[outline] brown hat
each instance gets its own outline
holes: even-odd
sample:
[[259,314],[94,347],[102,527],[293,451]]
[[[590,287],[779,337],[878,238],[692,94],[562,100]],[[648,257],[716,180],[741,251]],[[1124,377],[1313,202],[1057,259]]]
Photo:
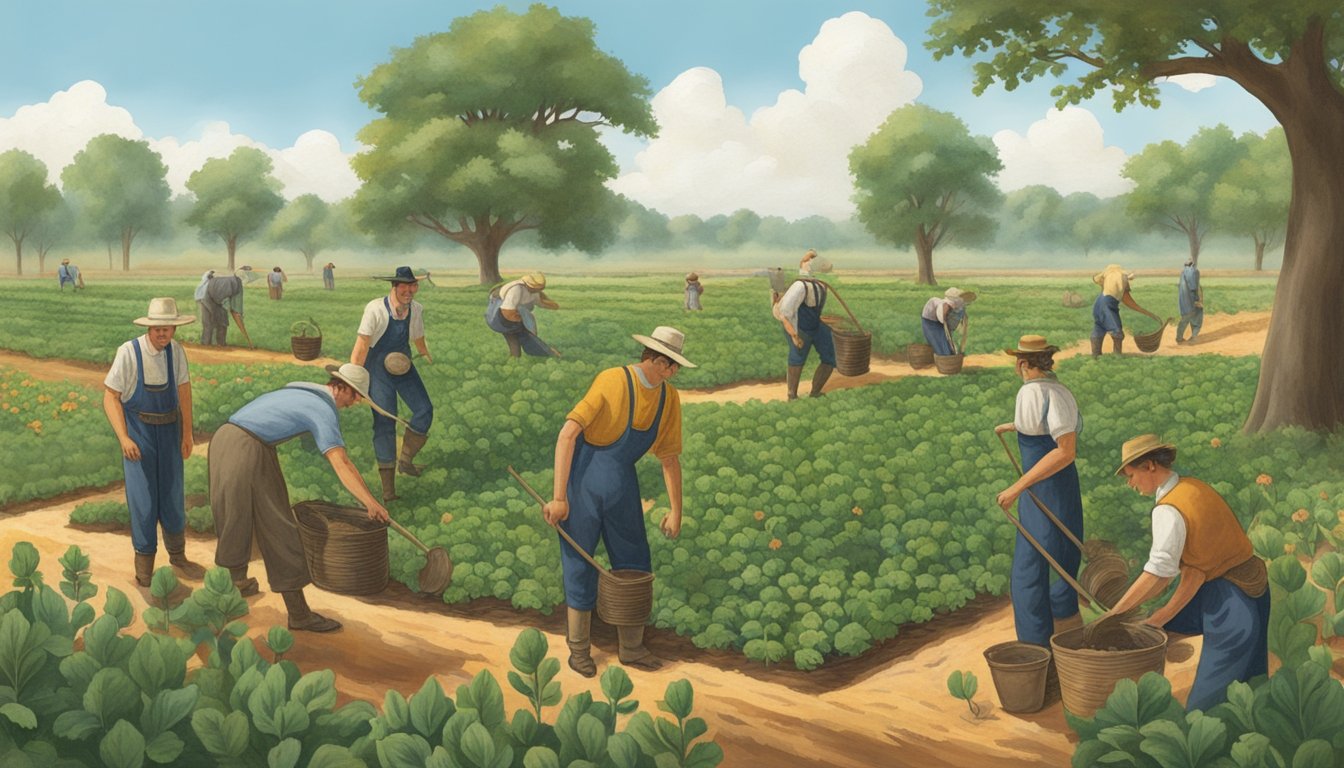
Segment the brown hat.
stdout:
[[685,278],[687,282],[698,282],[699,278],[698,273],[692,272],[687,274]]
[[1012,355],[1020,355],[1042,353],[1053,353],[1059,350],[1057,346],[1048,344],[1045,337],[1041,335],[1022,335],[1017,348],[1005,348],[1004,353]]
[[1162,441],[1156,434],[1143,434],[1126,441],[1122,446],[1122,461],[1115,474],[1120,476],[1124,467],[1150,453],[1162,449],[1176,450],[1176,445]]

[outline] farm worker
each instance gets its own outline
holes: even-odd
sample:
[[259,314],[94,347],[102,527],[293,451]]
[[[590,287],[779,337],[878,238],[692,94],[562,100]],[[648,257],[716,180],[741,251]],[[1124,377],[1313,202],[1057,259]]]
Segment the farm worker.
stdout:
[[[789,345],[787,363],[787,400],[796,400],[803,366],[811,349],[816,348],[821,361],[813,374],[810,397],[819,397],[836,364],[832,330],[820,320],[828,292],[824,284],[809,277],[800,277],[791,281],[778,269],[771,269],[769,273],[772,291],[773,316],[781,323]],[[831,262],[823,257],[812,261],[812,271],[827,274],[832,268]]]
[[205,282],[204,299],[201,303],[202,309],[202,344],[209,345],[225,346],[230,315],[251,348],[252,344],[246,330],[243,319],[244,309],[244,284],[254,281],[256,277],[251,266],[241,266],[232,276],[214,276]]
[[215,564],[229,569],[234,583],[245,596],[259,592],[258,580],[247,575],[254,539],[261,552],[270,589],[282,595],[288,614],[289,629],[329,633],[342,625],[310,610],[302,590],[311,580],[275,446],[306,433],[331,466],[342,486],[364,506],[370,519],[388,522],[388,511],[375,498],[348,455],[340,429],[338,410],[368,399],[369,373],[358,365],[325,366],[330,377],[325,386],[310,382],[293,382],[280,389],[260,395],[237,410],[213,435],[208,463],[210,501],[217,538]]
[[[1028,493],[1028,488],[1079,540],[1083,539],[1082,501],[1076,464],[1077,436],[1082,428],[1082,419],[1074,396],[1053,374],[1053,354],[1059,350],[1041,335],[1023,335],[1015,348],[1003,350],[1015,358],[1015,372],[1024,382],[1017,395],[1014,421],[996,426],[995,434],[1016,431],[1024,475],[997,496],[997,503],[1006,511],[1016,502],[1018,519],[1037,542],[1072,576],[1077,577],[1082,552],[1053,524]],[[1049,648],[1049,637],[1055,632],[1081,625],[1076,591],[1063,579],[1051,583],[1048,561],[1019,533],[1016,538],[1010,582],[1017,640]]]
[[83,287],[83,282],[78,267],[70,263],[70,258],[63,258],[58,268],[58,281],[60,290],[64,291],[64,287],[67,282],[72,286],[73,290],[77,291]]
[[215,269],[209,269],[203,273],[200,281],[194,292],[194,299],[197,305],[198,311],[202,321],[202,332],[201,343],[204,344],[208,343],[205,330],[208,310],[206,306],[206,290],[209,282],[215,275]]
[[1185,330],[1188,326],[1192,332],[1189,340],[1193,341],[1198,335],[1202,326],[1203,316],[1202,287],[1200,283],[1200,273],[1193,260],[1187,260],[1178,281],[1178,307],[1180,315],[1176,336],[1177,343],[1183,343]]
[[699,281],[698,273],[692,272],[686,275],[686,279],[684,308],[689,311],[701,311],[703,308],[700,301],[700,297],[704,290],[703,286]]
[[329,262],[322,268],[322,276],[324,289],[330,291],[334,290],[334,263]]
[[184,347],[173,339],[177,327],[196,321],[194,316],[180,314],[173,298],[151,298],[146,315],[132,322],[148,329],[145,334],[120,345],[104,382],[103,409],[122,448],[126,501],[130,512],[136,583],[143,587],[150,587],[157,549],[158,530],[161,526],[170,564],[192,579],[201,577],[204,570],[185,555],[185,525],[183,463],[192,451],[192,392]]
[[278,265],[276,266],[271,273],[267,274],[269,294],[272,300],[278,300],[282,299],[283,293],[283,283],[287,281],[287,276]]
[[1147,624],[1184,635],[1203,634],[1203,647],[1185,709],[1206,711],[1225,700],[1226,686],[1235,681],[1246,681],[1268,672],[1267,638],[1271,604],[1264,561],[1255,555],[1250,541],[1225,499],[1205,482],[1173,471],[1176,447],[1149,433],[1124,442],[1118,475],[1124,475],[1129,486],[1141,494],[1156,498],[1151,514],[1153,539],[1147,564],[1110,613],[1124,613],[1161,594],[1178,574],[1181,581],[1166,604],[1143,621]]
[[[426,443],[428,431],[433,421],[433,406],[418,370],[410,361],[410,344],[414,344],[426,363],[433,363],[426,343],[422,304],[413,300],[419,289],[419,277],[407,266],[399,266],[392,276],[373,278],[391,283],[390,293],[367,303],[350,358],[351,363],[367,368],[370,377],[369,396],[373,418],[373,443],[385,502],[399,498],[395,491],[395,476],[397,471],[413,476],[419,476],[423,468],[412,461]],[[405,430],[400,457],[397,456],[396,416],[398,395],[412,412]]]
[[509,348],[510,357],[518,358],[524,350],[531,356],[551,356],[553,351],[536,337],[537,327],[533,311],[537,306],[547,309],[559,309],[559,305],[545,295],[546,277],[542,272],[532,272],[518,279],[504,283],[491,291],[485,317],[487,326],[504,336]]
[[1102,288],[1093,306],[1094,327],[1091,336],[1091,350],[1094,357],[1101,356],[1104,336],[1110,335],[1113,342],[1113,351],[1118,354],[1122,351],[1124,334],[1119,309],[1121,303],[1137,311],[1145,312],[1134,300],[1130,292],[1130,282],[1134,277],[1134,273],[1125,271],[1118,265],[1112,264],[1093,277],[1093,282]]
[[921,313],[921,321],[924,337],[937,355],[952,355],[957,353],[958,348],[954,341],[954,333],[959,326],[961,330],[961,342],[960,349],[964,350],[968,327],[966,305],[975,301],[977,295],[973,292],[960,290],[954,286],[946,290],[943,296],[930,298],[926,303]]
[[[570,411],[558,437],[555,450],[553,498],[542,508],[546,523],[561,526],[588,554],[595,552],[599,537],[603,540],[613,568],[652,572],[636,465],[637,460],[650,451],[660,460],[671,509],[659,526],[667,538],[678,537],[682,523],[682,472],[679,457],[682,445],[681,412],[678,391],[667,382],[683,367],[696,367],[683,356],[684,334],[675,328],[660,325],[648,336],[632,335],[644,348],[638,364],[600,371],[582,400]],[[560,542],[567,617],[567,643],[570,649],[569,666],[585,677],[594,677],[597,668],[590,654],[590,625],[597,594],[598,574],[564,539]],[[622,664],[648,670],[660,668],[662,662],[643,645],[644,626],[618,626],[618,658]]]

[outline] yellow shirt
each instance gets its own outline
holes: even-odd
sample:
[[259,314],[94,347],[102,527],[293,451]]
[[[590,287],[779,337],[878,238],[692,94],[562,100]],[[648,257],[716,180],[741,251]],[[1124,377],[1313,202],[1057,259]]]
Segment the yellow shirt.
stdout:
[[[582,426],[585,441],[596,446],[605,446],[614,443],[626,429],[629,416],[629,406],[626,378],[622,367],[604,370],[596,376],[588,392],[566,417]],[[672,385],[664,383],[667,393],[659,428],[650,452],[660,459],[680,455],[682,446],[680,401],[677,391]],[[633,425],[635,429],[649,429],[657,410],[660,387],[648,388],[642,384],[638,373],[630,369],[636,400]]]
[[1103,271],[1093,277],[1093,282],[1102,287],[1102,294],[1118,299],[1122,298],[1124,293],[1130,289],[1127,274],[1119,265],[1112,264],[1107,266]]
[[1161,501],[1175,507],[1185,522],[1187,532],[1184,549],[1181,555],[1181,564],[1202,571],[1208,581],[1218,578],[1253,555],[1253,547],[1235,515],[1220,494],[1201,480],[1183,476],[1172,490]]

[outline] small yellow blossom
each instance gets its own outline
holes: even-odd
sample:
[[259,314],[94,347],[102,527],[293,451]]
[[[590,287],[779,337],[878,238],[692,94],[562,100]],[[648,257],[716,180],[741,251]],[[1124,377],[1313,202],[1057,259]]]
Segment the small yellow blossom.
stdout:
[[1259,474],[1256,479],[1256,484],[1263,486],[1268,486],[1272,484],[1273,480],[1271,476],[1267,474]]
[[1295,551],[1295,543],[1284,543],[1284,550],[1285,554],[1293,554]]
[[1307,521],[1309,516],[1308,510],[1304,508],[1300,508],[1293,513],[1291,517],[1292,521],[1296,523],[1303,523]]
[[862,508],[858,506],[854,506],[851,511],[854,516],[862,516],[863,512]]
[[1222,446],[1222,442],[1219,438],[1215,437],[1210,440],[1210,445],[1214,448],[1218,448]]
[[782,544],[781,540],[777,538],[773,538],[769,543],[769,548],[772,550],[777,550],[781,548]]
[[752,515],[756,521],[760,521],[764,519],[765,514],[762,510],[758,510]]

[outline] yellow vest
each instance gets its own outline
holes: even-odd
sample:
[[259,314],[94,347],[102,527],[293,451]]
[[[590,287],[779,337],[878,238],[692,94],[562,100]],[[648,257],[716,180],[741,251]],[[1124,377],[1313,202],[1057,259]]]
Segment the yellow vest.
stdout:
[[1195,478],[1182,477],[1177,484],[1159,503],[1174,506],[1183,519],[1186,527],[1185,545],[1181,555],[1181,564],[1204,572],[1207,581],[1220,578],[1232,568],[1247,560],[1253,554],[1253,547],[1233,512],[1223,498],[1207,484]]

